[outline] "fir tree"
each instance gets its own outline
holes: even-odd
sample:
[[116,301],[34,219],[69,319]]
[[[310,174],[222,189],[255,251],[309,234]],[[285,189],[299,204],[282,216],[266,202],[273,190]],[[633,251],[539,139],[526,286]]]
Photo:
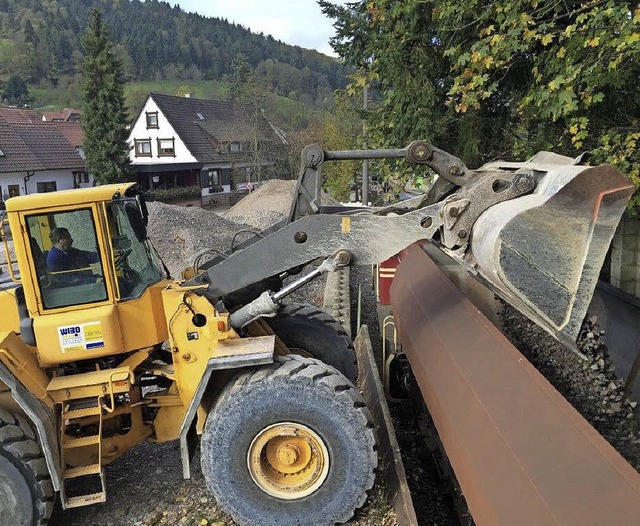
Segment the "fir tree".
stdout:
[[85,134],[84,145],[86,156],[86,165],[89,172],[93,174],[99,183],[103,184],[129,180],[132,175],[129,158],[127,119],[124,95],[124,77],[121,63],[111,52],[112,45],[108,37],[107,30],[99,10],[94,8],[91,13],[91,18],[83,39],[85,57],[82,69],[84,77],[82,88],[82,126]]

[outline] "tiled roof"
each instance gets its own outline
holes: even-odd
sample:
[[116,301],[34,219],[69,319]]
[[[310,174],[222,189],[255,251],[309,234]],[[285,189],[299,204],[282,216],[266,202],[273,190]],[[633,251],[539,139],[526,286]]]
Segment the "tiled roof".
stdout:
[[0,118],[9,123],[27,123],[38,122],[41,120],[36,111],[32,109],[24,108],[4,107],[0,107]]
[[84,133],[80,123],[74,122],[55,122],[51,123],[58,128],[58,129],[67,140],[73,148],[83,146],[84,137]]
[[74,114],[80,115],[81,111],[76,109],[70,108],[66,108],[59,112],[43,112],[43,120],[47,121],[68,122],[70,117]]
[[[180,97],[151,93],[150,95],[190,151],[199,162],[211,162],[220,160],[221,155],[217,148],[220,143],[251,141],[255,140],[253,122],[256,116],[255,111],[249,106],[239,105],[228,102],[199,99],[188,97]],[[258,113],[257,117],[258,127],[258,140],[282,142],[280,137],[275,134],[270,124],[262,114]]]
[[14,125],[0,119],[0,151],[4,152],[0,157],[0,173],[18,172],[30,170],[44,170],[45,168],[36,156],[31,151],[17,132]]
[[0,173],[20,172],[29,170],[36,171],[63,169],[84,169],[84,161],[54,124],[42,122],[36,124],[18,123],[8,123],[0,118],[0,149],[3,153],[0,157]]

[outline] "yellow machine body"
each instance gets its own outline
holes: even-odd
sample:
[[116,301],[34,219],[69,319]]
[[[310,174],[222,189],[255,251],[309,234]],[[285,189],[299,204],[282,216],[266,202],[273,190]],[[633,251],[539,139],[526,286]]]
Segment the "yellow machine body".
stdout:
[[[103,467],[143,440],[162,442],[179,438],[190,405],[196,408],[188,424],[201,432],[212,397],[203,396],[202,379],[206,372],[208,381],[213,375],[212,368],[233,369],[235,361],[258,356],[263,362],[273,360],[274,336],[240,338],[229,325],[227,313],[218,313],[209,300],[198,294],[198,287],[183,287],[167,278],[142,226],[143,205],[127,192],[132,184],[118,184],[85,189],[19,197],[6,201],[14,254],[13,261],[7,248],[7,260],[16,283],[3,286],[0,295],[0,364],[40,403],[57,413],[57,436],[41,437],[41,442],[50,444],[56,451],[49,463],[55,489],[60,490],[64,507],[76,507],[103,501],[106,497]],[[56,231],[67,230],[75,250],[82,250],[86,261],[81,268],[63,269],[53,267],[50,252],[56,250]],[[65,481],[81,476],[99,476],[103,491],[86,495],[66,495]],[[0,380],[0,407],[26,415],[15,399],[15,387]],[[126,251],[128,266],[118,265],[117,257]],[[152,381],[158,387],[143,391],[142,383]],[[164,353],[163,361],[155,359],[153,353]],[[220,366],[212,364],[217,360],[226,362]]]

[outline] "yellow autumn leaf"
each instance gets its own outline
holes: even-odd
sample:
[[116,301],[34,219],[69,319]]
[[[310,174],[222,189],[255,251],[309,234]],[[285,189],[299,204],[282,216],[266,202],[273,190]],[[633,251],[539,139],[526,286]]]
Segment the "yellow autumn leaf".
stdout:
[[538,0],[532,0],[531,2],[531,6],[534,8],[538,7]]
[[525,31],[523,33],[523,37],[525,40],[529,40],[535,37],[538,34],[533,30],[525,29]]
[[561,47],[556,54],[557,57],[560,58],[564,58],[566,54],[566,49],[565,47]]
[[554,35],[550,34],[547,34],[542,37],[541,42],[543,46],[546,46],[552,42],[554,38]]
[[489,45],[492,47],[505,40],[505,36],[502,34],[494,34],[489,41]]
[[494,60],[492,56],[487,56],[484,61],[484,65],[487,69],[488,68],[493,64]]
[[598,47],[600,43],[600,39],[599,37],[595,37],[585,42],[584,48],[585,47]]
[[569,131],[572,135],[576,135],[577,134],[579,129],[577,124],[573,124],[569,129]]
[[480,36],[486,36],[490,35],[494,32],[495,28],[495,26],[494,25],[490,25],[485,28],[483,28],[480,32]]
[[481,54],[479,52],[475,51],[474,51],[471,56],[472,63],[473,62],[480,62],[481,58]]
[[564,33],[566,37],[570,37],[575,27],[574,25],[568,25],[565,29]]

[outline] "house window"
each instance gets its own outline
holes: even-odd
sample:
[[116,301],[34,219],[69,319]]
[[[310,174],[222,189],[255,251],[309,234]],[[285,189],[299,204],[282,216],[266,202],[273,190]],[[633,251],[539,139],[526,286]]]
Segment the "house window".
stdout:
[[230,142],[229,148],[231,153],[237,153],[241,151],[241,147],[240,143],[232,142],[231,144]]
[[221,184],[220,181],[220,174],[219,170],[210,169],[208,171],[207,186],[210,187],[218,186]]
[[151,139],[135,139],[135,153],[136,157],[152,157],[151,146]]
[[175,156],[174,139],[173,138],[169,139],[157,139],[158,145],[158,157],[167,156]]
[[157,129],[159,128],[158,121],[158,112],[146,112],[146,119],[147,129]]
[[57,186],[56,181],[50,181],[46,182],[37,182],[37,193],[43,193],[54,192],[57,190]]
[[20,189],[19,185],[8,185],[8,194],[9,198],[13,197],[21,195],[20,194]]
[[209,187],[209,193],[213,193],[222,192],[223,188],[221,180],[221,174],[220,170],[216,169],[209,169],[204,175],[202,179],[202,185],[204,188]]

